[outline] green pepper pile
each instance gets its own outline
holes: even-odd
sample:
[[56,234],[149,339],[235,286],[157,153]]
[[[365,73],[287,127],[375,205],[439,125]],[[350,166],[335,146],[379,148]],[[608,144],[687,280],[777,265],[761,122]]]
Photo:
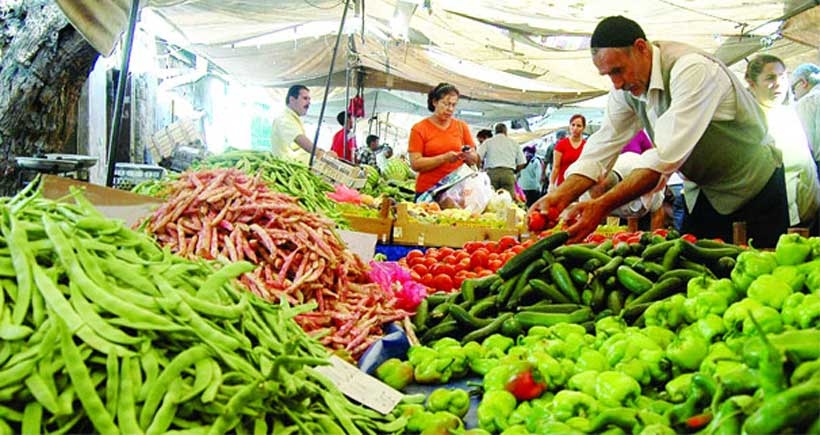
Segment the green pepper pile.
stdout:
[[[681,291],[657,297],[630,326],[629,304],[619,315],[599,315],[592,325],[561,322],[530,325],[517,334],[504,335],[501,329],[469,339],[472,333],[483,328],[461,323],[461,340],[446,336],[409,349],[408,359],[417,383],[447,383],[454,379],[480,377],[480,386],[473,391],[482,396],[476,411],[480,430],[508,435],[554,433],[660,434],[819,433],[820,423],[820,238],[805,238],[790,234],[782,236],[775,251],[742,250],[730,245],[699,245],[678,239],[652,242],[645,246],[643,259],[688,255],[685,262],[700,254],[700,272],[677,277]],[[432,409],[426,409],[428,426],[407,429],[424,433],[466,433],[465,426],[451,418],[432,419]],[[562,248],[553,247],[548,251],[559,259]],[[459,317],[459,308],[441,315]],[[449,432],[435,432],[436,424],[446,427]],[[657,285],[658,278],[650,279],[649,289]],[[401,405],[396,415],[407,410]],[[450,308],[460,305],[452,299]],[[686,269],[698,270],[694,263]]]
[[333,384],[311,367],[327,364],[327,352],[292,320],[294,316],[314,306],[273,305],[234,285],[235,278],[254,267],[243,261],[215,269],[215,264],[195,262],[171,255],[147,236],[124,227],[123,222],[106,219],[80,196],[75,195],[76,205],[43,200],[32,184],[14,198],[0,199],[0,433],[171,433],[178,430],[194,433],[400,433],[406,421],[371,411],[348,401]]
[[[680,310],[657,306],[652,313],[643,314],[653,302],[678,294],[669,304],[680,304],[688,281],[692,279],[715,280],[723,276],[727,282],[738,255],[751,255],[738,246],[707,240],[694,242],[673,236],[668,238],[648,233],[633,243],[607,241],[600,244],[563,245],[569,236],[560,230],[544,237],[511,259],[493,275],[463,281],[460,291],[429,296],[418,308],[413,320],[421,342],[427,343],[443,337],[454,337],[464,342],[478,340],[497,332],[514,338],[533,326],[548,326],[562,322],[583,324],[590,332],[594,329],[594,320],[609,315],[620,315],[630,323],[643,324],[647,317],[675,316]],[[699,296],[698,306],[710,306],[712,293]]]

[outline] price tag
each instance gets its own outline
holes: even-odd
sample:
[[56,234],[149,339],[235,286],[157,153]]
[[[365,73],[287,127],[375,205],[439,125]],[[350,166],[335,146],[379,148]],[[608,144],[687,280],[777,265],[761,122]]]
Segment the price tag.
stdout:
[[403,394],[373,377],[366,374],[353,365],[333,354],[329,359],[331,365],[325,366],[319,366],[314,369],[326,377],[338,387],[343,394],[356,401],[385,415],[391,412],[402,398]]

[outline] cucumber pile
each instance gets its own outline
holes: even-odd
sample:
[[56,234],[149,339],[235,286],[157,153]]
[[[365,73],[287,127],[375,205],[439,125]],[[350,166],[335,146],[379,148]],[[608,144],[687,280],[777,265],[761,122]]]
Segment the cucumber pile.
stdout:
[[560,230],[546,236],[511,259],[493,275],[464,281],[459,292],[431,294],[419,307],[413,319],[417,334],[423,344],[445,337],[451,337],[465,342],[478,341],[497,332],[514,338],[535,326],[549,326],[563,322],[582,324],[591,331],[595,320],[610,315],[620,316],[630,324],[642,324],[642,314],[651,303],[685,291],[687,282],[696,277],[721,278],[729,276],[742,247],[711,240],[691,241],[670,233],[669,238],[647,233],[638,243],[611,242],[566,245],[568,234]]

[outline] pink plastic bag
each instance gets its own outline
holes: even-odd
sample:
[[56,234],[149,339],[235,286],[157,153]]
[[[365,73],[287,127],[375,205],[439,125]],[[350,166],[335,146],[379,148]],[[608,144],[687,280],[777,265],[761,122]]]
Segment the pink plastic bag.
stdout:
[[348,187],[342,184],[336,184],[334,187],[334,192],[330,192],[326,194],[328,198],[332,199],[338,203],[344,203],[361,204],[361,194],[356,190]]
[[406,269],[397,262],[384,262],[370,261],[370,266],[369,277],[373,282],[378,284],[384,291],[393,295],[397,299],[396,307],[410,311],[414,311],[427,294],[427,290],[425,286],[415,281],[411,278],[410,271]]

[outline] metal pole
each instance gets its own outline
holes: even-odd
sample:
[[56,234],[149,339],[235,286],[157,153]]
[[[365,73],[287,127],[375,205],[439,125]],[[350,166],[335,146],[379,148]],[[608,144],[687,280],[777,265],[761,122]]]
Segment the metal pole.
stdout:
[[[348,117],[352,115],[347,109],[350,99],[349,94],[350,96],[350,57],[348,53],[346,66],[345,87],[345,97],[343,109],[345,114],[344,117],[344,127],[343,125],[344,137],[343,154],[346,154],[340,158],[346,159],[347,144],[348,138],[348,133],[347,128]],[[354,36],[350,34],[348,42],[349,44]],[[353,161],[352,155],[350,160]]]
[[115,159],[117,152],[117,140],[121,127],[121,122],[125,89],[127,81],[131,52],[139,8],[139,0],[132,0],[129,18],[129,23],[123,47],[123,56],[119,75],[111,126],[107,150],[107,163],[108,161],[106,184],[108,187],[112,187],[113,183],[115,164]]
[[334,70],[335,62],[344,25],[350,0],[345,0],[344,8],[335,42],[325,87],[325,91],[320,112],[310,157],[309,166],[312,167],[314,162],[319,135],[322,122],[327,103],[328,95],[332,77]]

